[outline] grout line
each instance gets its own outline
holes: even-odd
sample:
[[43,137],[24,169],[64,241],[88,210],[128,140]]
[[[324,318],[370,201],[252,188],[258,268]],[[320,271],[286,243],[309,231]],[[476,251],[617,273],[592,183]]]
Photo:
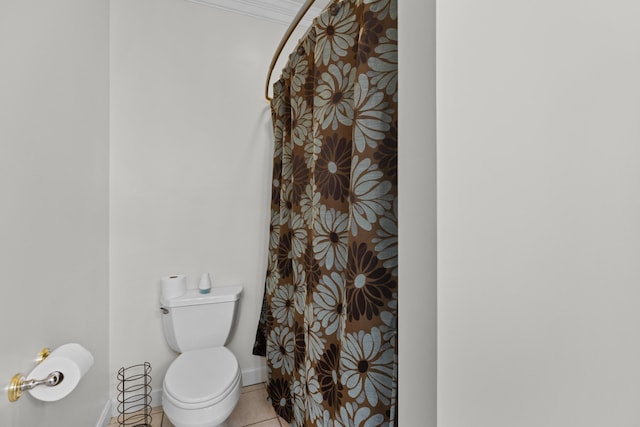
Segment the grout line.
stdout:
[[[249,424],[244,425],[243,427],[248,427],[257,425],[261,423],[275,419],[277,420],[277,417],[273,417],[275,418],[269,418],[265,419]],[[278,422],[280,425],[279,419]]]

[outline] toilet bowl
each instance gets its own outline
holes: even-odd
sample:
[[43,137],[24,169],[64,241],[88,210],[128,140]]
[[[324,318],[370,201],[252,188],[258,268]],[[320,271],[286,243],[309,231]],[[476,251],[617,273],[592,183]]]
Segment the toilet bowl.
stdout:
[[183,353],[169,366],[162,385],[162,404],[165,414],[176,427],[212,427],[222,426],[233,410],[240,399],[240,391],[242,384],[239,366],[233,353],[224,347],[217,347]]
[[241,371],[236,357],[225,345],[229,337],[235,317],[237,305],[242,293],[242,286],[214,288],[207,294],[201,294],[196,290],[189,290],[185,294],[170,298],[161,297],[162,320],[165,337],[169,346],[179,354],[169,367],[163,380],[162,403],[164,413],[176,427],[218,427],[223,426],[238,402],[241,388]]
[[163,382],[163,408],[166,415],[176,427],[215,427],[222,426],[235,407],[239,399],[241,387],[241,376],[239,366],[234,355],[225,347],[209,348],[182,353],[170,366]]

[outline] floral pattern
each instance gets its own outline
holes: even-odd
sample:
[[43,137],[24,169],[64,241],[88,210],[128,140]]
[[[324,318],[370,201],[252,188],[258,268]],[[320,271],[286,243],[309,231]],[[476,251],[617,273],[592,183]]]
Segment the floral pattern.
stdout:
[[349,179],[351,164],[351,149],[352,143],[345,138],[341,138],[336,134],[327,137],[315,165],[315,180],[324,198],[343,201],[347,198],[349,190]]
[[316,317],[321,323],[327,334],[332,335],[337,333],[339,337],[343,333],[345,320],[343,316],[345,312],[344,307],[344,298],[343,293],[345,289],[344,280],[340,274],[334,272],[330,276],[324,276],[313,296],[315,307],[315,313]]
[[382,100],[385,98],[383,93],[377,90],[377,87],[370,85],[369,80],[366,75],[360,75],[354,91],[355,105],[355,118],[354,141],[357,151],[362,153],[367,145],[375,149],[379,142],[384,140],[387,135],[390,128],[391,116],[393,110],[388,109],[388,104]]
[[394,358],[393,349],[382,340],[382,335],[378,328],[373,328],[370,334],[366,333],[362,330],[355,334],[348,334],[344,342],[344,354],[341,360],[343,369],[342,381],[347,389],[349,396],[355,398],[358,403],[362,403],[366,400],[372,405],[377,405],[379,399],[388,403],[392,394],[392,385],[388,380],[392,375],[392,363]]
[[342,213],[333,209],[327,209],[325,205],[321,205],[318,218],[315,222],[315,237],[313,240],[313,244],[315,256],[320,264],[330,270],[335,266],[340,271],[344,270],[346,263],[347,230],[349,221],[349,217],[346,213]]
[[327,71],[321,73],[317,90],[317,95],[314,99],[314,113],[318,122],[323,130],[330,128],[335,131],[339,125],[344,125],[349,126],[353,123],[354,111],[353,105],[354,103],[353,97],[355,73],[356,69],[350,64],[344,64],[341,62],[337,64],[330,64]]
[[398,239],[397,190],[397,0],[342,0],[329,6],[319,16],[291,55],[279,81],[274,86],[274,96],[271,106],[275,142],[274,149],[269,245],[264,300],[253,353],[267,357],[269,398],[276,412],[293,426],[340,427],[397,426],[397,386]]
[[370,56],[368,63],[371,70],[368,74],[372,77],[372,82],[378,87],[383,88],[388,95],[392,95],[395,102],[397,102],[397,29],[391,28],[386,31],[386,36],[380,39],[380,44],[374,49],[378,56]]
[[286,325],[289,327],[293,327],[294,309],[294,286],[288,284],[283,286],[279,286],[274,292],[274,296],[272,297],[271,304],[272,312],[274,317],[278,323]]
[[316,21],[317,35],[315,61],[325,66],[347,55],[348,51],[356,42],[358,29],[357,18],[353,9],[354,5],[348,2],[344,2],[341,7],[332,9],[330,13],[324,13],[319,16]]
[[344,387],[340,381],[340,353],[337,345],[331,344],[329,348],[323,355],[318,364],[318,378],[323,398],[323,400],[327,402],[330,407],[339,407],[344,395],[343,391]]
[[[274,369],[279,369],[283,372],[290,373],[293,371],[294,360],[293,356],[294,344],[294,333],[287,327],[276,327],[267,338],[267,355],[269,362]],[[274,317],[273,322],[283,321],[283,319],[279,319]]]
[[395,280],[391,277],[391,273],[366,246],[364,243],[358,244],[354,242],[350,249],[348,276],[353,285],[346,289],[346,299],[348,316],[349,320],[359,320],[363,318],[370,320],[380,315],[384,308],[386,302],[392,299],[392,291],[395,286]]

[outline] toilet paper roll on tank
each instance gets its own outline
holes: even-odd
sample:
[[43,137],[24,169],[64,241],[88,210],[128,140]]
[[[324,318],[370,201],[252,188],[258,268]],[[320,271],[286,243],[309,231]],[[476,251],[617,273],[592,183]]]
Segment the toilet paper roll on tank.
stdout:
[[[170,299],[182,296],[187,292],[187,279],[185,275],[169,275],[161,278],[160,282],[161,288],[161,294],[164,299]],[[199,293],[206,294],[210,292],[212,285],[211,277],[209,273],[203,273],[197,286]]]
[[169,276],[162,277],[160,281],[161,285],[161,291],[162,295],[165,299],[169,299],[178,297],[184,295],[186,292],[186,275],[171,275]]

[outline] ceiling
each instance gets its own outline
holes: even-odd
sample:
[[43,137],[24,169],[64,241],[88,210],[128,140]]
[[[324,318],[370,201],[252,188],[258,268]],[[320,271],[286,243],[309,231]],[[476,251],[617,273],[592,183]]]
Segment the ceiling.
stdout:
[[[305,0],[187,0],[197,3],[237,13],[287,25],[292,22],[293,18],[297,14]],[[330,0],[316,0],[301,22],[301,26],[309,26],[314,18],[319,15],[322,10]]]

